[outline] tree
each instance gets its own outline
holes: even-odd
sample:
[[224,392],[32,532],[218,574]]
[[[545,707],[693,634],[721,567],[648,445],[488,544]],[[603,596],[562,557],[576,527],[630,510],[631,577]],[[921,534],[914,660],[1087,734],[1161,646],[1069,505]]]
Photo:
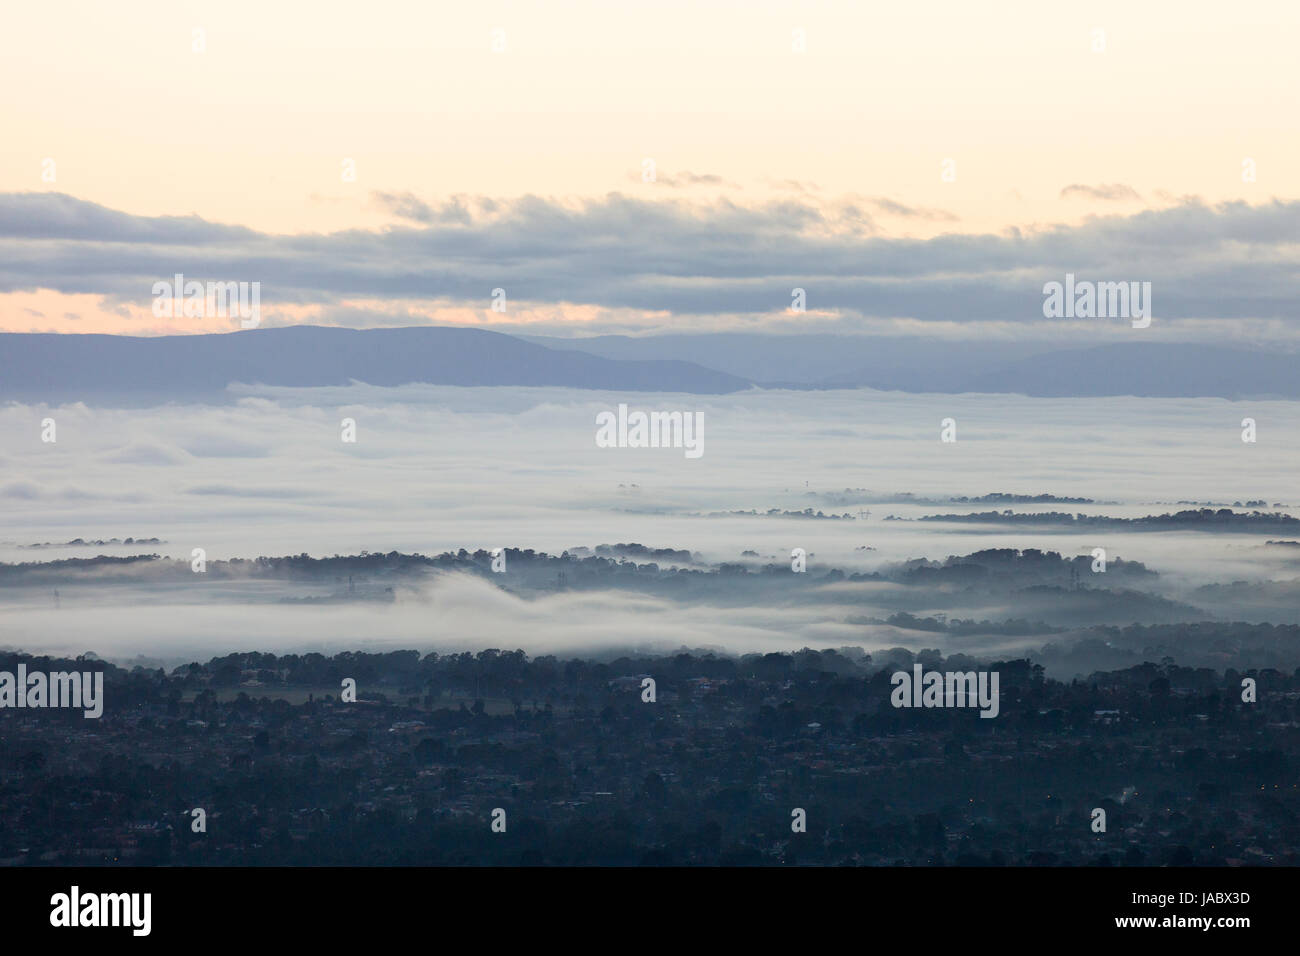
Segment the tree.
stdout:
[[645,777],[643,791],[647,799],[655,803],[664,803],[667,799],[667,789],[663,779],[657,772],[651,771]]
[[24,754],[20,760],[20,766],[23,771],[29,773],[35,773],[44,769],[47,761],[44,752],[33,750]]

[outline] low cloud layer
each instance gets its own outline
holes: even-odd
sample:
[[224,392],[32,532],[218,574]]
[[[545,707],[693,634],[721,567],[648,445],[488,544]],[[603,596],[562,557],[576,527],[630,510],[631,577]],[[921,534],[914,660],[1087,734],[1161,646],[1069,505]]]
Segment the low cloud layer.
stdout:
[[[241,387],[234,405],[127,409],[9,405],[0,409],[0,498],[10,505],[0,540],[0,561],[34,560],[20,544],[153,536],[168,544],[150,549],[179,558],[202,546],[211,558],[397,550],[422,552],[514,546],[550,551],[621,541],[692,550],[713,561],[737,560],[745,549],[766,557],[800,546],[842,566],[871,569],[885,560],[944,556],[989,546],[1024,546],[1025,530],[988,531],[881,521],[888,512],[911,517],[935,512],[934,506],[876,502],[902,491],[928,496],[1051,493],[1127,504],[1096,506],[1105,513],[1133,516],[1176,509],[1175,500],[1261,499],[1293,503],[1300,452],[1285,436],[1300,431],[1295,404],[1207,399],[1038,399],[1001,395],[915,395],[866,391],[751,391],[722,396],[623,394],[558,389],[353,386],[311,389]],[[686,459],[681,448],[598,448],[595,416],[621,402],[635,408],[698,411],[705,422],[702,458]],[[1219,580],[1230,555],[1249,560],[1254,544],[1223,539],[1213,554],[1186,549],[1179,535],[1106,533],[1116,552],[1167,569],[1205,570],[1206,580]],[[810,508],[831,513],[871,509],[869,519],[848,522],[709,515],[734,511]],[[1037,547],[1071,551],[1096,544],[1073,534],[1034,534]],[[1241,443],[1239,422],[1248,415],[1260,422],[1260,446]],[[356,421],[356,443],[342,443],[339,424],[345,416]],[[952,417],[959,441],[940,443],[940,422]],[[41,442],[42,419],[57,421],[58,443]]]
[[[1294,253],[1300,236],[1300,201],[1205,204],[1192,200],[1127,216],[1096,217],[1076,226],[1047,226],[992,235],[947,234],[924,240],[880,235],[875,216],[942,218],[948,214],[866,197],[817,202],[806,194],[781,201],[744,205],[731,201],[647,200],[617,193],[573,204],[531,195],[507,200],[464,196],[433,203],[405,193],[377,195],[403,223],[380,231],[352,230],[322,235],[272,235],[192,217],[138,217],[59,193],[0,194],[0,293],[49,289],[148,308],[153,283],[179,272],[194,279],[261,281],[263,302],[269,309],[309,305],[331,308],[350,302],[424,302],[487,309],[493,289],[503,288],[510,302],[536,308],[556,305],[679,316],[782,316],[790,306],[792,288],[805,288],[810,317],[902,318],[927,323],[1015,322],[1042,325],[1042,284],[1070,274],[1099,281],[1150,281],[1158,323],[1182,318],[1296,321],[1300,288]],[[1067,190],[1101,190],[1096,198],[1123,198],[1123,186],[1067,186]]]

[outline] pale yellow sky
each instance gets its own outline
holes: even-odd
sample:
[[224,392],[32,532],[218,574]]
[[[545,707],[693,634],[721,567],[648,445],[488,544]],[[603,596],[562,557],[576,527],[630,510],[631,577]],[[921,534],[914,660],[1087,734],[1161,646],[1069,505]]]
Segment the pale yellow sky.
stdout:
[[[905,3],[503,2],[132,2],[11,5],[0,38],[0,108],[6,145],[0,160],[0,193],[56,191],[137,215],[189,215],[281,234],[376,229],[397,221],[373,193],[410,193],[430,202],[461,194],[508,198],[530,193],[561,200],[610,194],[752,203],[798,196],[825,203],[852,196],[881,197],[948,216],[876,216],[885,235],[926,237],[950,231],[982,233],[1162,208],[1189,194],[1207,200],[1292,198],[1300,159],[1300,4],[1293,2]],[[0,294],[0,319],[6,328],[29,328],[25,302]],[[1128,200],[1060,193],[1070,185],[1130,187]],[[687,173],[718,178],[722,184],[675,188],[668,182]],[[62,311],[49,295],[34,292],[53,329]],[[640,182],[645,158],[655,160],[660,182]],[[345,160],[354,162],[355,181],[344,181]],[[1242,180],[1246,160],[1253,162],[1254,181]],[[807,51],[794,51],[801,30]]]

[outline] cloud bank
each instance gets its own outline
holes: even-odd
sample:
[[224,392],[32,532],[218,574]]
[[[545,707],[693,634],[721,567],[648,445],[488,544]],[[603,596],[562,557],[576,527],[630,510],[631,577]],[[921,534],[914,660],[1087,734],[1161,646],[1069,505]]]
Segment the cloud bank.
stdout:
[[[819,202],[807,196],[746,205],[727,200],[643,199],[617,193],[572,203],[531,195],[506,200],[464,196],[431,203],[409,194],[377,194],[401,223],[381,230],[350,230],[320,235],[274,235],[194,217],[137,217],[62,193],[0,193],[0,294],[48,289],[148,307],[153,282],[179,272],[194,279],[261,281],[263,303],[343,307],[361,300],[382,303],[422,302],[487,310],[493,289],[501,288],[512,303],[672,315],[774,317],[788,312],[794,287],[806,289],[808,316],[914,320],[919,323],[1042,322],[1042,285],[1068,273],[1100,281],[1151,281],[1157,322],[1191,319],[1267,320],[1292,325],[1299,316],[1300,201],[1204,203],[1189,199],[1171,207],[1089,219],[1076,226],[1045,226],[984,235],[947,234],[921,240],[880,235],[875,214],[936,218],[947,214],[864,197]],[[1099,189],[1113,199],[1127,186],[1067,187],[1066,191]]]

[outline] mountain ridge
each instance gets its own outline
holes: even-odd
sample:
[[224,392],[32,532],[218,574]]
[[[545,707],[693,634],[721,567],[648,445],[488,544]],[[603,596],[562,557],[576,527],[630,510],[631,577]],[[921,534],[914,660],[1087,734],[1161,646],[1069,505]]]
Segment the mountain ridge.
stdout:
[[226,401],[232,384],[318,388],[360,382],[376,386],[419,385],[557,387],[608,391],[725,394],[754,387],[811,390],[864,388],[915,393],[1007,393],[1041,397],[1192,397],[1300,399],[1296,355],[1189,343],[1126,342],[1062,349],[1041,343],[973,343],[815,333],[804,336],[712,333],[562,339],[453,326],[358,329],[301,325],[229,332],[149,337],[100,334],[0,333],[0,401],[149,403],[159,401]]
[[312,326],[291,326],[221,333],[150,337],[97,334],[0,333],[0,400],[41,401],[114,400],[211,400],[224,397],[229,384],[307,387],[342,385],[355,381],[383,387],[418,383],[465,386],[551,386],[588,389],[722,394],[752,387],[749,381],[681,360],[613,360],[578,351],[554,350],[496,331],[446,326],[364,329]]

